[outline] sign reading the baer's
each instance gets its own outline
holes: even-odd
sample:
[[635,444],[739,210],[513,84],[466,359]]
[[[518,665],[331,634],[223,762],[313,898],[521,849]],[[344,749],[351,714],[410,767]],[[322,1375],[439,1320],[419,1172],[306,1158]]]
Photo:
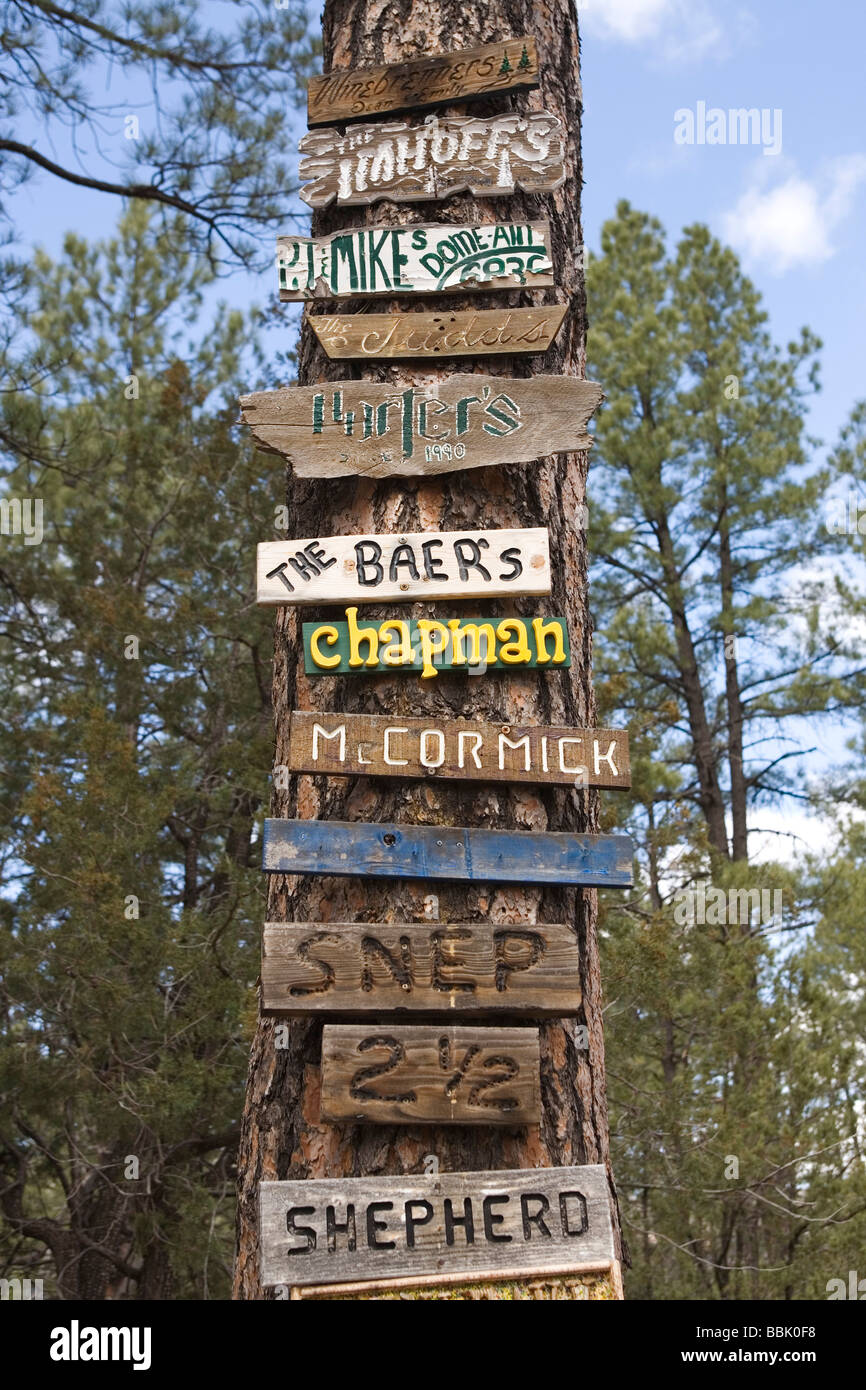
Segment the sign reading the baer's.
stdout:
[[497,924],[482,921],[461,923],[268,923],[264,924],[261,973],[264,1012],[295,1016],[347,1016],[426,1015],[445,1012],[452,1018],[485,1018],[494,1014],[533,1018],[574,1016],[581,1007],[580,962],[576,934],[563,924],[533,923]]
[[421,225],[351,229],[320,239],[288,235],[276,239],[280,297],[284,301],[394,294],[430,294],[447,290],[506,289],[519,286],[542,287],[553,285],[549,223],[542,221],[529,223]]
[[331,128],[308,132],[300,141],[299,177],[310,182],[300,189],[300,197],[313,208],[324,208],[336,199],[338,206],[368,204],[383,198],[404,202],[441,199],[465,190],[484,196],[509,195],[518,187],[527,192],[548,192],[559,188],[565,179],[563,122],[555,115],[545,112],[511,113],[488,118],[430,116],[420,126],[401,123],[350,126],[344,134]]
[[458,373],[426,386],[397,389],[391,384],[363,381],[253,393],[240,398],[241,413],[260,448],[288,457],[296,475],[304,477],[335,477],[358,474],[370,477],[430,475],[477,467],[531,461],[553,454],[588,448],[592,440],[585,427],[604,396],[599,385],[573,378],[542,375],[518,379]]
[[308,125],[312,127],[346,119],[451,102],[485,94],[536,87],[539,82],[539,69],[534,38],[526,36],[473,48],[421,57],[404,63],[353,70],[337,70],[325,75],[311,78],[308,89]]
[[526,782],[628,789],[631,784],[627,731],[618,730],[498,724],[469,720],[322,713],[295,711],[291,719],[288,764],[290,770],[331,775],[364,775],[420,778],[434,774],[448,780]]
[[571,660],[566,621],[560,618],[451,619],[446,622],[435,619],[387,619],[376,623],[359,624],[356,606],[346,609],[346,623],[303,623],[302,630],[306,674],[328,675],[347,673],[418,672],[424,680],[435,677],[441,669],[480,675],[489,669],[530,668],[568,668]]
[[272,873],[469,880],[618,888],[632,886],[633,843],[628,836],[410,825],[267,818],[263,826],[263,870]]
[[436,1025],[383,1027],[356,1025],[326,1025],[322,1041],[321,1116],[322,1121],[391,1124],[442,1123],[522,1126],[540,1123],[540,1063],[538,1030],[529,1028]]
[[547,529],[543,528],[518,530],[342,536],[261,543],[257,548],[257,602],[261,605],[378,602],[391,599],[404,600],[548,595],[551,587]]
[[474,310],[431,313],[362,314],[335,316],[309,315],[308,321],[328,356],[333,359],[385,360],[407,358],[429,359],[474,355],[542,353],[549,347],[561,325],[566,311],[565,304],[535,308]]
[[263,1284],[299,1285],[375,1279],[384,1275],[560,1271],[608,1266],[615,1257],[606,1172],[602,1165],[440,1174],[436,1176],[401,1175],[260,1183],[261,1271]]

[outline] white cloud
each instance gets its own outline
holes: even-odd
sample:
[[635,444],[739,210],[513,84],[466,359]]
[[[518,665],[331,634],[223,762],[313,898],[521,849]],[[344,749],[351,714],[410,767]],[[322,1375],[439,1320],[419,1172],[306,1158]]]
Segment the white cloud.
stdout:
[[811,181],[796,171],[789,171],[780,181],[764,167],[758,169],[753,183],[723,220],[724,237],[750,262],[764,264],[773,273],[780,274],[799,266],[820,264],[836,253],[831,236],[851,211],[858,190],[866,179],[866,155],[854,154],[831,161],[817,178]]
[[707,0],[582,0],[578,7],[581,32],[601,39],[633,44],[654,44],[654,57],[676,61],[696,61],[710,54],[718,58],[729,51],[731,37],[735,34],[739,37],[751,27],[748,15],[741,11],[735,18],[727,12],[724,25],[715,17]]

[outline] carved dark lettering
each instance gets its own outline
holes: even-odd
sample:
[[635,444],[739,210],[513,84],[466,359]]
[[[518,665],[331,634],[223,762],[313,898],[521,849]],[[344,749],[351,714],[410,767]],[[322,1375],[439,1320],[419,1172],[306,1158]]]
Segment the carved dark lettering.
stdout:
[[387,1061],[365,1068],[359,1069],[353,1076],[350,1083],[350,1093],[353,1099],[360,1101],[383,1101],[403,1103],[414,1103],[417,1099],[416,1093],[412,1091],[392,1093],[366,1090],[365,1083],[394,1071],[405,1058],[405,1047],[401,1042],[391,1036],[379,1035],[366,1038],[358,1045],[358,1051],[363,1053],[375,1049],[386,1049],[389,1054]]
[[444,930],[431,933],[432,975],[431,983],[434,989],[444,992],[475,992],[476,984],[470,981],[454,982],[447,980],[443,974],[444,969],[458,967],[466,963],[452,955],[446,960],[444,956],[443,947],[445,942],[471,939],[473,933],[468,930]]
[[522,573],[524,568],[520,556],[520,551],[518,547],[508,547],[501,552],[500,560],[511,567],[510,572],[503,573],[499,576],[501,581],[517,579]]
[[[522,1193],[520,1198],[522,1222],[524,1239],[528,1241],[532,1238],[532,1225],[546,1238],[551,1238],[551,1233],[543,1218],[548,1213],[550,1205],[549,1200],[541,1193]],[[530,1203],[538,1204],[535,1211],[530,1211]]]
[[311,1206],[291,1207],[286,1211],[286,1225],[289,1235],[304,1237],[304,1245],[287,1247],[287,1254],[292,1255],[302,1254],[315,1249],[317,1244],[317,1235],[313,1227],[297,1225],[297,1217],[315,1216],[315,1207]]
[[519,1105],[518,1098],[511,1096],[498,1099],[481,1099],[484,1093],[515,1078],[519,1072],[519,1065],[514,1059],[503,1056],[496,1056],[486,1059],[482,1064],[483,1070],[490,1071],[496,1068],[501,1068],[500,1074],[478,1081],[470,1091],[469,1102],[470,1106],[484,1106],[494,1108],[503,1113],[516,1109]]
[[[495,987],[498,992],[505,992],[508,987],[508,981],[511,974],[526,970],[536,963],[544,953],[545,945],[543,936],[537,932],[514,929],[504,929],[494,933],[495,975]],[[527,948],[526,955],[516,961],[509,957],[508,946],[514,943],[523,943]]]
[[328,1250],[332,1253],[336,1253],[337,1245],[336,1236],[344,1233],[347,1237],[346,1249],[351,1253],[357,1250],[357,1242],[354,1204],[348,1203],[346,1209],[346,1221],[337,1223],[334,1205],[329,1204],[326,1208],[326,1233]]
[[363,586],[377,586],[382,580],[384,576],[384,570],[379,562],[382,552],[381,546],[376,541],[362,541],[355,544],[355,549],[358,583]]
[[328,962],[316,957],[311,957],[309,953],[313,946],[323,942],[340,946],[342,938],[333,933],[319,932],[308,937],[299,943],[296,956],[307,964],[317,967],[323,973],[321,982],[308,986],[294,985],[290,987],[289,994],[293,997],[300,997],[327,992],[335,984],[335,970]]
[[392,554],[389,570],[389,579],[393,582],[399,582],[400,576],[399,571],[401,567],[407,569],[412,579],[416,581],[420,579],[412,546],[407,543],[396,545]]
[[376,1220],[376,1212],[393,1210],[393,1203],[389,1201],[371,1202],[367,1207],[366,1218],[366,1225],[367,1243],[370,1249],[395,1249],[396,1242],[392,1240],[383,1241],[378,1239],[377,1232],[387,1230],[387,1222]]
[[465,1197],[463,1203],[463,1217],[456,1217],[453,1212],[453,1206],[451,1198],[445,1198],[443,1206],[444,1223],[446,1246],[453,1246],[455,1242],[454,1237],[454,1232],[457,1227],[464,1229],[466,1245],[474,1244],[474,1219],[471,1197]]
[[468,579],[470,568],[476,569],[485,581],[489,582],[491,578],[490,572],[480,562],[482,547],[486,548],[490,545],[486,538],[482,538],[477,542],[468,538],[455,540],[454,545],[455,555],[458,561],[459,577],[463,583]]
[[[561,1226],[563,1235],[570,1237],[578,1236],[584,1234],[588,1228],[588,1219],[586,1199],[582,1193],[576,1190],[560,1192],[559,1199]],[[577,1203],[580,1223],[578,1229],[572,1229],[570,1224],[568,1204],[570,1198]]]
[[[415,1248],[415,1227],[431,1222],[433,1215],[433,1207],[431,1203],[423,1199],[407,1201],[404,1206],[406,1241],[408,1248]],[[424,1214],[416,1217],[415,1209],[420,1209]]]
[[493,1210],[494,1204],[507,1204],[510,1200],[510,1196],[506,1193],[492,1194],[485,1197],[482,1202],[484,1230],[486,1239],[491,1242],[509,1242],[513,1239],[511,1235],[497,1232],[495,1228],[504,1222],[504,1215]]
[[404,935],[399,938],[400,961],[396,960],[394,954],[377,938],[370,935],[362,938],[361,944],[362,964],[361,987],[364,992],[370,992],[374,989],[373,968],[374,961],[378,958],[389,973],[392,979],[406,992],[411,992],[413,985],[411,946],[410,938]]
[[449,577],[448,572],[441,567],[441,557],[433,555],[433,548],[442,546],[443,542],[438,539],[421,543],[426,577],[433,580],[447,581]]

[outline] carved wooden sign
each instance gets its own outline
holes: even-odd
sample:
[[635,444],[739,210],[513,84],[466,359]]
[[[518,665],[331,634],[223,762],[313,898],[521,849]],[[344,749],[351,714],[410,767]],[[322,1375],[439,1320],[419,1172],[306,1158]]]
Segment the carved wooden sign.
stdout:
[[524,287],[543,287],[553,285],[549,224],[544,220],[529,223],[443,224],[349,229],[321,239],[287,235],[276,239],[280,299],[287,302],[326,298],[418,294]]
[[627,789],[631,784],[627,731],[520,725],[443,717],[400,717],[295,711],[291,717],[288,767],[294,771],[332,775],[362,775],[459,780],[525,782]]
[[460,923],[268,923],[264,924],[261,973],[263,1011],[296,1017],[375,1014],[377,1021],[387,1015],[419,1016],[446,1011],[450,1017],[485,1018],[493,1014],[533,1018],[574,1016],[581,1007],[580,962],[576,934],[563,924],[531,923],[508,924],[479,921]]
[[262,605],[378,602],[395,599],[402,601],[490,597],[547,595],[551,588],[548,537],[545,527],[516,530],[342,536],[261,543],[257,548],[257,603]]
[[536,308],[501,309],[402,314],[368,314],[333,316],[308,316],[308,321],[328,356],[333,359],[380,360],[406,358],[442,358],[475,355],[542,353],[549,347],[561,325],[566,311],[565,304]]
[[595,887],[629,887],[632,883],[632,840],[627,836],[389,824],[266,818],[264,825],[263,869],[270,873],[441,879],[549,884]]
[[389,619],[367,624],[357,622],[357,607],[346,608],[346,622],[303,623],[302,632],[306,673],[320,675],[394,672],[419,673],[422,679],[435,678],[441,669],[479,675],[491,670],[518,668],[568,668],[571,662],[566,620],[559,618],[448,619]]
[[540,1063],[538,1031],[530,1028],[438,1025],[390,1026],[356,1025],[327,1025],[323,1032],[320,1119],[336,1123],[531,1125],[540,1123]]
[[485,197],[511,194],[518,188],[528,192],[548,192],[559,188],[565,179],[563,122],[548,112],[510,113],[494,117],[428,116],[422,124],[362,124],[348,127],[344,134],[333,128],[310,131],[300,139],[299,177],[307,181],[299,196],[312,208],[324,208],[335,200],[338,206],[370,204],[381,198],[404,202],[444,199],[463,190]]
[[355,474],[371,477],[432,475],[476,467],[532,461],[553,454],[588,448],[592,442],[585,425],[604,397],[600,385],[575,378],[539,375],[527,378],[487,377],[470,373],[458,373],[428,385],[398,389],[386,383],[363,381],[253,393],[240,398],[241,413],[260,448],[289,458],[297,477],[337,477]]
[[517,1272],[604,1266],[612,1263],[614,1251],[607,1178],[602,1164],[580,1167],[414,1175],[262,1182],[260,1186],[261,1270],[263,1284],[306,1285],[376,1279],[386,1275]]
[[539,69],[534,37],[524,36],[478,47],[422,57],[399,64],[351,70],[336,70],[327,75],[311,78],[308,89],[308,123],[310,127],[357,117],[376,115],[408,108],[422,108],[465,99],[484,94],[537,87],[539,80]]

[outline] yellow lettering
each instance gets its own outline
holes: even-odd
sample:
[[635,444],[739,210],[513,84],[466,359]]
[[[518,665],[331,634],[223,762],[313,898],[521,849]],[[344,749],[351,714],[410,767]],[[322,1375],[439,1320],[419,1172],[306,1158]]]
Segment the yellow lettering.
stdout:
[[381,623],[379,630],[379,638],[384,641],[386,634],[391,633],[396,634],[396,640],[382,647],[380,654],[380,659],[383,664],[389,666],[410,666],[413,661],[409,624],[401,619]]
[[537,665],[546,664],[551,658],[547,649],[547,636],[554,636],[554,647],[553,662],[558,665],[566,663],[566,656],[564,647],[561,623],[557,620],[546,621],[541,618],[534,618],[532,622],[537,651]]
[[311,635],[310,642],[310,650],[313,661],[317,667],[328,669],[339,665],[341,659],[339,654],[328,656],[322,653],[319,646],[320,640],[324,640],[328,646],[334,646],[339,640],[339,632],[335,626],[326,624],[316,628]]
[[436,620],[419,619],[416,625],[421,638],[421,645],[422,667],[421,678],[425,679],[435,676],[437,672],[433,662],[433,658],[443,653],[449,641],[449,630],[444,624]]
[[[350,651],[348,663],[351,668],[356,668],[362,665],[375,666],[379,663],[378,651],[379,639],[378,628],[371,626],[359,627],[357,623],[357,607],[351,607],[346,609]],[[360,646],[363,641],[368,643],[368,654],[366,659],[361,658]]]
[[[526,626],[523,620],[515,618],[501,620],[496,631],[498,639],[503,643],[498,652],[498,659],[506,664],[528,664],[532,658],[532,654],[528,644]],[[511,633],[515,634],[515,640],[510,642],[506,640]]]
[[[465,639],[471,639],[471,666],[477,666],[495,661],[496,648],[495,633],[492,623],[478,624],[457,619],[449,620],[448,625],[453,635],[453,643],[452,666],[466,665]],[[484,648],[482,653],[482,634],[484,638]]]

